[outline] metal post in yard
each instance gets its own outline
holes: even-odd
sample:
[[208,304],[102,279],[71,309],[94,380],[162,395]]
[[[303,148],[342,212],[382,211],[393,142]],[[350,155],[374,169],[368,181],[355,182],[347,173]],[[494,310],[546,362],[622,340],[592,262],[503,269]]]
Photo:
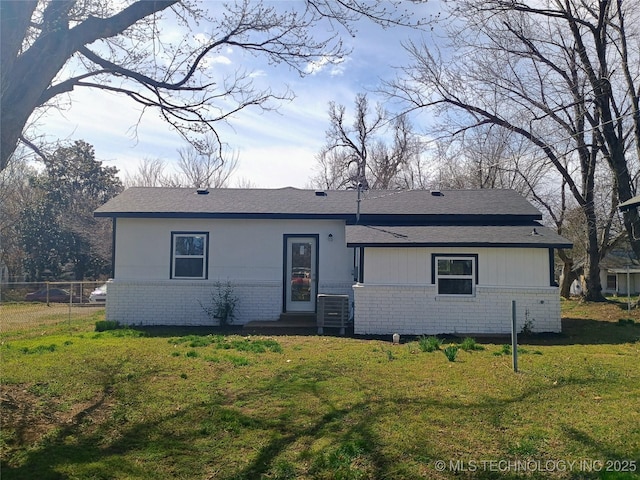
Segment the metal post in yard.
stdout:
[[49,306],[50,306],[49,299],[49,282],[47,279],[46,286],[46,305]]
[[514,372],[518,373],[518,361],[517,344],[516,309],[516,301],[512,299],[512,346],[513,366]]
[[626,265],[626,270],[627,290],[628,312],[630,313],[631,306],[630,293],[630,265]]
[[69,328],[71,325],[71,313],[73,297],[73,291],[74,285],[72,282],[70,285],[70,292],[69,307],[68,320]]

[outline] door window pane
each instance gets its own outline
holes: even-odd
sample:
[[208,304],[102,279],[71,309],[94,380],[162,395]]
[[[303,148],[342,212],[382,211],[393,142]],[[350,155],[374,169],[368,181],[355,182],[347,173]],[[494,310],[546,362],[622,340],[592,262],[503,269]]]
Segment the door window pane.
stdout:
[[308,242],[292,242],[291,247],[291,300],[299,302],[307,302],[311,301],[311,273],[312,245]]

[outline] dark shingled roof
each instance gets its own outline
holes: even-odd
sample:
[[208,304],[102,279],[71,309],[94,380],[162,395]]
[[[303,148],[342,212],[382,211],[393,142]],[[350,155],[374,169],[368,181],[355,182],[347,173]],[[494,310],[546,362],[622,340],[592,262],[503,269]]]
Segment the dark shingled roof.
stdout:
[[557,248],[572,248],[571,243],[548,228],[544,227],[537,223],[533,223],[529,225],[503,226],[387,226],[359,225],[347,226],[346,231],[347,246],[351,247],[366,246],[391,247],[396,246],[423,246],[427,247],[444,246],[467,246],[478,247],[487,246]]
[[[95,215],[101,217],[212,218],[339,218],[355,224],[357,205],[357,192],[353,190],[326,191],[324,195],[317,195],[316,191],[292,188],[274,189],[211,189],[208,194],[197,194],[194,188],[152,188],[134,187],[127,190],[96,210]],[[515,191],[483,189],[479,190],[448,190],[436,195],[426,190],[392,191],[363,191],[360,205],[361,223],[396,224],[453,224],[468,223],[481,224],[528,223],[542,218],[540,212]]]

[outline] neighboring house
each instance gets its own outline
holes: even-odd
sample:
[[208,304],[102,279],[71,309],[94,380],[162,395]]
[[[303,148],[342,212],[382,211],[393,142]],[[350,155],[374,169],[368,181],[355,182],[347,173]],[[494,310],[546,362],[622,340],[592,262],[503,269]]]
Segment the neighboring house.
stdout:
[[[635,295],[640,294],[640,263],[634,257],[633,253],[629,250],[620,249],[611,251],[599,262],[600,272],[600,280],[603,295],[627,295],[627,284],[630,285],[630,294]],[[571,285],[571,295],[582,295],[582,285],[584,281],[584,262],[580,261],[575,267],[574,270],[578,277]]]
[[211,325],[200,304],[209,304],[215,281],[232,282],[238,301],[236,323],[243,324],[253,320],[275,320],[288,313],[315,313],[317,294],[349,294],[353,301],[354,333],[362,334],[508,333],[511,325],[511,300],[516,300],[519,329],[527,323],[535,331],[557,332],[561,330],[559,292],[553,277],[554,248],[569,248],[571,243],[538,223],[542,214],[513,190],[369,191],[358,201],[358,191],[317,191],[293,189],[216,189],[130,188],[95,211],[96,216],[113,218],[114,270],[107,300],[107,318],[129,324],[160,325]]
[[[626,294],[636,295],[640,293],[640,265],[631,252],[622,250],[615,250],[608,253],[600,263],[600,275],[602,288],[604,294],[613,295],[628,295]],[[627,291],[627,284],[630,284],[630,292]]]

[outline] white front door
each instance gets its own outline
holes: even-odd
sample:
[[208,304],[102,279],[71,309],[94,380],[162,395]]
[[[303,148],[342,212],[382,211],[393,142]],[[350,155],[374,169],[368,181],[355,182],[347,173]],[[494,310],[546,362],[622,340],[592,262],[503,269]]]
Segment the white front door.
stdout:
[[290,312],[314,312],[316,307],[317,279],[317,236],[286,236],[286,255],[284,281],[285,297],[285,311]]

